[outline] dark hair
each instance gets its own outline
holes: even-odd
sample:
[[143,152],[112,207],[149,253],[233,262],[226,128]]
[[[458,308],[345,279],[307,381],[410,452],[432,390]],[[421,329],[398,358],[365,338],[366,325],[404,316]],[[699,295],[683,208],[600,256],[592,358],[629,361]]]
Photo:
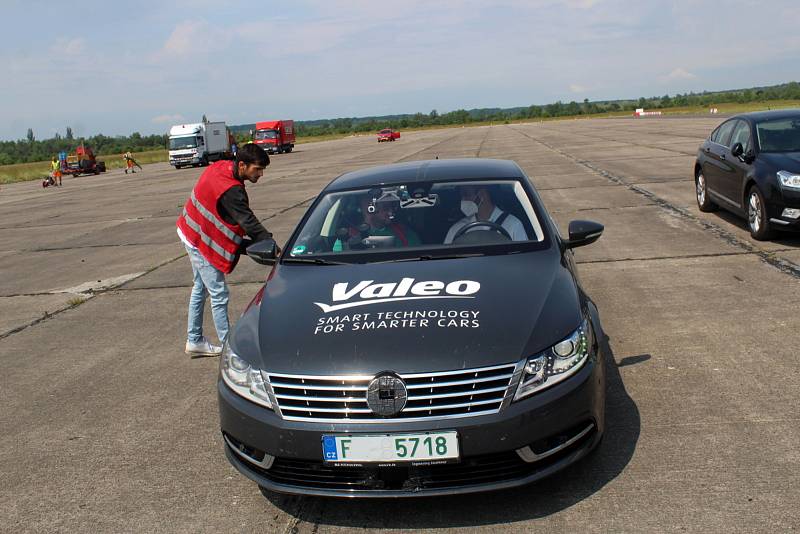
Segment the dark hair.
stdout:
[[261,148],[255,144],[251,143],[250,142],[237,150],[236,161],[237,164],[241,162],[247,165],[255,164],[262,167],[267,167],[270,163],[268,154]]

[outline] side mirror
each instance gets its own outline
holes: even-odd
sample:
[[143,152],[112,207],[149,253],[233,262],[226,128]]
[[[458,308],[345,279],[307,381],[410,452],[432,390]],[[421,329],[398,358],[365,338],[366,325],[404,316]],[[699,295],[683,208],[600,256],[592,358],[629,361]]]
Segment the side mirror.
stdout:
[[574,248],[590,244],[596,241],[602,234],[604,230],[604,225],[592,221],[578,220],[574,220],[569,223],[569,240],[564,242],[565,248]]
[[756,158],[754,150],[751,148],[745,153],[743,157],[743,161],[748,164],[751,164]]
[[252,130],[249,130],[249,135],[252,139],[254,132],[254,130],[250,129]]
[[246,254],[256,262],[263,265],[274,265],[277,257],[277,243],[272,239],[268,239],[256,242],[246,248]]
[[741,157],[744,152],[743,146],[739,141],[732,146],[731,150],[731,154],[735,157]]

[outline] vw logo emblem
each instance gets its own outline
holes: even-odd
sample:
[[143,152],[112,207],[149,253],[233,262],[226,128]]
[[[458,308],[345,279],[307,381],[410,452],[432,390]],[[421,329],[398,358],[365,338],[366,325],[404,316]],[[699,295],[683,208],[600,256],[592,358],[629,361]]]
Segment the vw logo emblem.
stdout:
[[407,389],[405,384],[401,378],[391,374],[382,374],[374,378],[369,384],[367,394],[367,402],[368,406],[375,414],[385,417],[396,415],[405,407],[407,399]]

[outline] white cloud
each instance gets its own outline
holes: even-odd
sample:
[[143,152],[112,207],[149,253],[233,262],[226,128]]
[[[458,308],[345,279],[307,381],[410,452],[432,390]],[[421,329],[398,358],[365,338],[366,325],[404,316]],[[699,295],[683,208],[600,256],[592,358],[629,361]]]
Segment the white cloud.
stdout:
[[151,120],[152,123],[159,124],[171,124],[182,123],[185,119],[183,115],[179,114],[163,114],[153,117]]
[[682,68],[676,68],[667,75],[661,77],[661,80],[666,81],[682,80],[686,80],[695,79],[697,76],[689,72]]
[[186,21],[177,25],[163,46],[162,50],[166,55],[180,56],[190,53],[199,41],[205,23],[197,21]]
[[573,93],[582,93],[587,91],[587,88],[583,86],[576,84],[570,84],[569,86],[569,90]]

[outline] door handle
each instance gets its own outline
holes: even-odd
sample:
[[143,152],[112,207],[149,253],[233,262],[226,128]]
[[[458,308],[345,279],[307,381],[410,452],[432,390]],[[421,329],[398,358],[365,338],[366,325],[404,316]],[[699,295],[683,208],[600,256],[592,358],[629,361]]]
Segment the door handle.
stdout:
[[725,160],[726,158],[725,154],[721,154],[720,157],[720,159]]
[[710,147],[706,147],[705,150],[706,153],[710,153],[711,151]]

